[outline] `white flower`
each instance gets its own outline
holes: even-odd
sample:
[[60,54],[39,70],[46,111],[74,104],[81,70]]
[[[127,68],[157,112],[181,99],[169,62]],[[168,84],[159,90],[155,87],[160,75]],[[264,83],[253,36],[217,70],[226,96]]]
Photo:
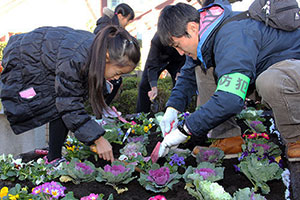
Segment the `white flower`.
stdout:
[[122,156],[121,154],[119,158],[117,158],[121,161],[126,160],[128,160],[128,157],[127,156],[122,154]]
[[0,161],[4,161],[5,162],[6,161],[6,157],[5,154],[2,154],[0,157]]
[[282,175],[282,180],[284,184],[287,188],[289,188],[290,182],[290,171],[287,169],[286,169],[282,172],[281,177]]
[[287,168],[282,172],[281,177],[282,175],[282,180],[287,189],[286,188],[285,194],[285,198],[286,200],[290,200],[289,196],[290,197],[289,187],[290,183],[290,172]]
[[39,160],[35,161],[39,164],[44,164],[44,159],[40,158],[37,159]]

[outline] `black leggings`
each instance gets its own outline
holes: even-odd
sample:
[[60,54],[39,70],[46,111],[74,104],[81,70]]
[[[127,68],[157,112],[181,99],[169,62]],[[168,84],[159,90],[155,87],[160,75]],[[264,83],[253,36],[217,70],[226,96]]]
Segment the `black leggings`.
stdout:
[[49,123],[49,152],[47,157],[49,162],[57,158],[61,158],[62,156],[62,148],[69,131],[61,118],[57,118],[59,119],[54,120]]

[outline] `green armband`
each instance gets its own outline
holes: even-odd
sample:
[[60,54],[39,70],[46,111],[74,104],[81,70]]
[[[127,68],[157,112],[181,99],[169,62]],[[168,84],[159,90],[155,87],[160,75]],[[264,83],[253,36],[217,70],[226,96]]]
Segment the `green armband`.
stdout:
[[225,91],[236,95],[240,97],[244,100],[246,100],[245,99],[250,81],[250,78],[243,74],[239,73],[233,73],[231,74],[226,74],[224,75],[219,79],[216,91],[221,90],[221,91]]

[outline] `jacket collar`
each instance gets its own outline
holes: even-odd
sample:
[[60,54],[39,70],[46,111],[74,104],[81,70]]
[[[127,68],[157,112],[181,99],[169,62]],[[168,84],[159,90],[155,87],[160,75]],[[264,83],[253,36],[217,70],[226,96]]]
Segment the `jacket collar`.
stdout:
[[204,68],[210,67],[213,63],[211,59],[213,47],[213,43],[215,36],[215,31],[220,24],[228,17],[230,16],[232,11],[231,6],[228,1],[220,0],[216,0],[215,2],[209,5],[198,10],[200,14],[199,31],[199,41],[197,49],[197,54],[198,58],[203,64]]

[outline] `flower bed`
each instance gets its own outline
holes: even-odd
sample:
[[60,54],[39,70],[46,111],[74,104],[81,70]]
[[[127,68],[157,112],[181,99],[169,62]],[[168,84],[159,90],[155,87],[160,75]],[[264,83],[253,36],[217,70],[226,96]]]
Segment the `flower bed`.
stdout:
[[[73,192],[75,198],[78,199],[91,195],[104,195],[104,199],[108,199],[111,194],[116,199],[146,200],[157,195],[163,195],[167,200],[180,199],[191,200],[196,198],[191,195],[186,186],[187,183],[192,184],[195,179],[200,180],[206,183],[199,186],[200,190],[211,192],[204,187],[214,188],[215,192],[223,190],[231,195],[242,189],[247,188],[254,194],[249,188],[253,188],[253,183],[243,173],[236,171],[236,167],[241,163],[242,158],[224,160],[218,165],[213,167],[209,164],[198,165],[196,158],[190,155],[183,160],[179,156],[174,154],[172,157],[158,159],[158,165],[147,166],[149,170],[145,171],[142,165],[135,165],[140,169],[144,170],[145,174],[139,171],[133,171],[132,167],[126,169],[126,165],[116,163],[117,167],[111,167],[109,162],[101,160],[96,160],[93,155],[88,156],[88,161],[95,166],[79,164],[79,161],[72,160],[70,170],[78,168],[83,173],[92,174],[94,176],[82,176],[78,175],[72,181],[60,183],[65,188],[64,193]],[[139,152],[146,152],[144,156],[149,156],[158,141],[162,141],[160,134],[151,126],[149,131],[149,123],[153,122],[146,120],[144,126],[139,128],[136,124],[132,124],[132,130],[138,130],[147,132],[147,140],[142,144],[147,144],[145,150],[138,150]],[[285,193],[286,187],[281,180],[275,179],[267,182],[270,191],[263,195],[266,199],[277,200],[285,199]],[[22,186],[26,186],[30,189],[42,184],[42,183],[34,185],[33,182],[26,179],[4,180],[0,180],[0,189],[4,187],[13,188],[18,182]],[[121,154],[127,151],[122,150],[126,143],[121,142],[126,132],[124,131],[120,135],[117,128],[111,130],[117,132],[117,136],[123,136],[119,138],[115,137],[116,143],[112,143],[115,157],[118,158]],[[31,152],[22,155],[24,162],[37,159],[37,155]],[[278,145],[283,151],[283,148],[279,142],[276,134],[270,134],[268,139]],[[191,140],[179,147],[184,148],[190,148],[191,151],[194,144]],[[120,183],[116,184],[113,177],[107,174],[108,171],[115,175],[120,179]],[[97,168],[101,168],[101,176],[94,174]],[[288,165],[284,158],[281,162],[284,168]],[[58,177],[51,181],[61,182]],[[189,175],[194,173],[193,177],[185,178]],[[213,185],[207,181],[216,181]],[[258,186],[258,193],[263,194]],[[192,172],[185,174],[187,169]],[[241,123],[242,128],[245,130],[245,126]],[[125,126],[126,130],[131,127]],[[69,174],[66,170],[64,175]],[[142,153],[136,156],[143,156]],[[73,148],[69,147],[73,153]],[[92,197],[85,199],[93,199]],[[130,146],[129,149],[134,148]],[[212,176],[216,178],[209,178]]]

